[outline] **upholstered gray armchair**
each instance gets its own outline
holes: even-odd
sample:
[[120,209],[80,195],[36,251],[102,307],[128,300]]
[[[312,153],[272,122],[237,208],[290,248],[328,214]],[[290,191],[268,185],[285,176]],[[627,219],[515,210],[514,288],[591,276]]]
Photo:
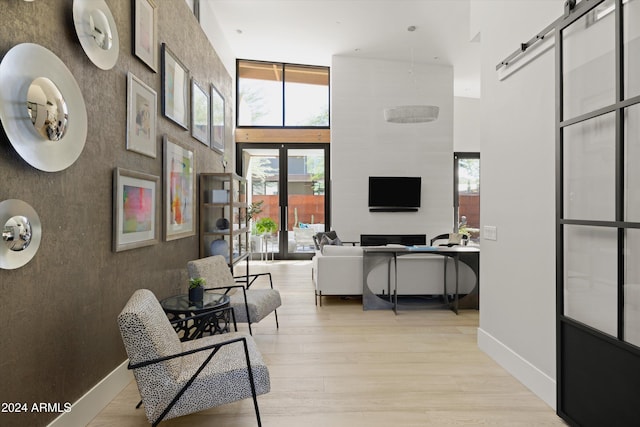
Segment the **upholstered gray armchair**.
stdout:
[[[279,327],[276,309],[281,305],[280,293],[274,289],[270,273],[245,276],[233,277],[224,257],[217,255],[187,262],[189,278],[203,277],[206,281],[207,289],[224,289],[226,294],[230,296],[230,305],[234,310],[236,321],[248,324],[250,334],[252,334],[251,323],[257,323],[272,312],[275,314],[276,327]],[[256,277],[264,275],[269,276],[270,288],[264,289],[250,288]],[[238,284],[238,280],[246,280],[246,286]]]
[[129,368],[133,371],[148,420],[154,427],[161,421],[247,398],[253,398],[258,425],[261,425],[257,396],[270,391],[270,379],[268,370],[252,337],[238,332],[210,336],[191,341],[181,342],[152,291],[141,289],[133,294],[118,317],[118,323],[129,361]]

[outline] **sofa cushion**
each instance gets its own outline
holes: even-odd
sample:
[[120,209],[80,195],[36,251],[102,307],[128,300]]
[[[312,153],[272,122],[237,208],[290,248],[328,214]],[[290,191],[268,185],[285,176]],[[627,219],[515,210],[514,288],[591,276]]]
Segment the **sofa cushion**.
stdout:
[[325,245],[322,250],[322,256],[362,256],[362,247],[356,246],[343,246]]

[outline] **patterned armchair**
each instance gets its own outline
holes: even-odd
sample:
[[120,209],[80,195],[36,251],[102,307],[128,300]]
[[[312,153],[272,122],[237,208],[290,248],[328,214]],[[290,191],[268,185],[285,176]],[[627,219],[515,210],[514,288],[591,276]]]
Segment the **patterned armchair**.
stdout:
[[129,358],[129,368],[133,371],[149,422],[155,427],[160,421],[200,411],[212,407],[252,397],[258,424],[261,425],[257,397],[270,391],[270,379],[268,370],[251,336],[236,332],[220,335],[215,335],[181,343],[153,292],[142,288],[133,294],[118,317],[118,323],[125,348]]
[[[270,273],[256,274],[234,278],[223,256],[217,255],[187,262],[188,273],[190,278],[202,277],[206,280],[207,290],[224,289],[226,294],[230,296],[230,305],[234,310],[236,321],[248,324],[250,334],[252,334],[251,323],[257,323],[272,312],[274,313],[277,327],[279,327],[276,309],[281,306],[281,300],[280,293],[274,289]],[[260,275],[268,275],[271,288],[263,289],[251,288],[252,283]],[[246,279],[246,286],[239,285],[237,279]]]

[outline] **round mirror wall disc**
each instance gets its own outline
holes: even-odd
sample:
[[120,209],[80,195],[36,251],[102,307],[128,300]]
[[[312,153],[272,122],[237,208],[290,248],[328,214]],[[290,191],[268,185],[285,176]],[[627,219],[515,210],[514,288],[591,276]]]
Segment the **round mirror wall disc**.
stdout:
[[65,136],[68,120],[68,110],[67,105],[62,95],[53,82],[47,78],[39,77],[34,80],[29,86],[27,93],[27,109],[32,123],[37,131],[45,140],[55,141],[59,141]]
[[119,51],[119,41],[118,34],[114,18],[108,6],[104,0],[74,0],[73,5],[73,14],[74,24],[78,38],[88,58],[98,67],[104,70],[108,70],[114,67],[118,59]]
[[78,159],[85,145],[87,134],[87,115],[85,103],[79,87],[71,72],[57,56],[47,49],[37,44],[24,43],[15,46],[9,50],[0,63],[0,120],[7,136],[17,153],[28,163],[35,168],[48,172],[60,171],[70,166]]
[[2,241],[0,241],[0,268],[5,269],[15,269],[21,267],[30,261],[35,255],[40,245],[42,229],[39,217],[35,211],[30,205],[23,201],[15,199],[11,199],[0,202],[0,228],[2,231]]

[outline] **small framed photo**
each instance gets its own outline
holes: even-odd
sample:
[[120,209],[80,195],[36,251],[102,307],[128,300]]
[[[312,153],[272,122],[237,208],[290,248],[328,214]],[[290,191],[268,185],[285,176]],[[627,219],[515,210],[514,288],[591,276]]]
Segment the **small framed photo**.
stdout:
[[189,72],[172,51],[163,42],[162,47],[162,111],[163,115],[185,129],[189,130]]
[[210,125],[211,121],[210,108],[210,96],[206,89],[204,89],[192,78],[191,93],[191,132],[192,136],[204,144],[210,147]]
[[157,112],[157,95],[155,91],[130,72],[129,71],[127,83],[127,136],[126,149],[154,158],[157,156],[156,130]]
[[224,98],[216,88],[211,84],[211,114],[212,118],[211,122],[212,134],[212,139],[211,148],[222,153],[225,148],[225,102]]
[[172,141],[165,134],[164,141],[164,218],[165,241],[173,240],[195,235],[196,231],[196,210],[195,191],[196,181],[194,151],[187,149]]
[[116,168],[114,172],[113,183],[113,204],[114,208],[113,217],[113,252],[118,252],[135,248],[156,244],[158,240],[157,213],[156,205],[157,195],[157,189],[159,185],[159,177],[139,172]]
[[157,40],[157,6],[154,0],[133,0],[133,14],[133,53],[155,72],[157,72],[158,57]]

